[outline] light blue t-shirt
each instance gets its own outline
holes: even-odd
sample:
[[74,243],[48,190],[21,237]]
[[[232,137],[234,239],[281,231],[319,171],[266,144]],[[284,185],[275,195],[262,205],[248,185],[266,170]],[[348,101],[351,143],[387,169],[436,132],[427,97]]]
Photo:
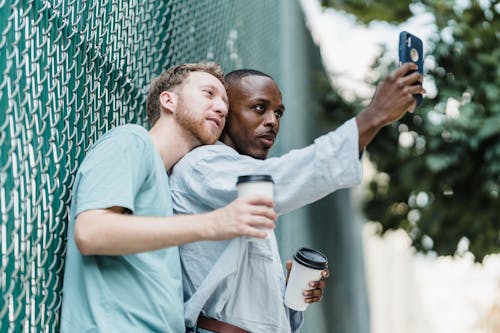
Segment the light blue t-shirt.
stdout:
[[68,230],[68,237],[64,279],[61,324],[61,333],[96,332],[104,333],[149,332],[177,333],[184,332],[182,280],[178,248],[174,247],[131,255],[119,256],[83,256],[76,246],[74,239],[74,229],[75,217],[82,211],[120,206],[130,210],[131,214],[139,216],[172,216],[172,204],[167,175],[159,154],[155,148],[148,132],[142,127],[135,125],[125,125],[111,130],[98,141],[89,152],[77,173],[72,192],[72,199]]

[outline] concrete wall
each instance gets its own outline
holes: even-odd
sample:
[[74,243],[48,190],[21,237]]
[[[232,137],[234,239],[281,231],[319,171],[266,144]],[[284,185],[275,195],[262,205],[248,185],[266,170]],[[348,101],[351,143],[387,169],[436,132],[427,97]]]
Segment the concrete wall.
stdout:
[[[277,229],[278,240],[283,261],[291,257],[296,249],[303,246],[310,247],[321,251],[329,257],[331,276],[325,296],[321,303],[310,306],[305,313],[306,321],[302,332],[329,333],[369,333],[369,311],[365,280],[360,220],[354,217],[349,189],[333,194],[314,204],[281,217]],[[301,8],[297,1],[286,0],[282,2],[281,78],[277,78],[281,87],[286,108],[286,114],[282,121],[280,134],[272,155],[279,155],[295,148],[300,148],[312,143],[315,138],[331,129],[323,128],[318,118],[318,112],[314,108],[315,95],[313,78],[315,72],[323,70],[318,47],[314,44],[307,28]]]

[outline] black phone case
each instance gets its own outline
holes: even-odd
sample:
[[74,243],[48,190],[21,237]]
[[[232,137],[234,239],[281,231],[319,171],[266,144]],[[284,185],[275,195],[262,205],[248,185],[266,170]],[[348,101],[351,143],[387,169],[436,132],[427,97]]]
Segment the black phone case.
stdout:
[[[423,44],[421,39],[410,33],[405,31],[402,31],[399,36],[399,59],[400,65],[407,62],[413,62],[417,64],[419,73],[423,74]],[[414,94],[418,107],[422,102],[423,98],[421,94]],[[415,71],[410,71],[408,75],[414,72]]]

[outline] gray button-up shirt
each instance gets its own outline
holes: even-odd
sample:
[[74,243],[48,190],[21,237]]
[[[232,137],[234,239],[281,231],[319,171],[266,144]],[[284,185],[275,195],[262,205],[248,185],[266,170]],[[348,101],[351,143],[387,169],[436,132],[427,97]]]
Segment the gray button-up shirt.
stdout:
[[[302,149],[292,151],[280,157],[261,160],[238,154],[234,149],[222,143],[198,147],[181,159],[174,168],[170,178],[175,214],[190,214],[207,212],[225,206],[237,197],[236,180],[240,174],[271,174],[275,183],[274,197],[276,213],[283,214],[315,201],[338,189],[351,187],[361,182],[362,172],[358,148],[358,130],[355,119],[351,119],[336,130],[316,139],[314,144]],[[191,243],[180,247],[183,274],[185,305],[185,320],[188,327],[194,326],[200,314],[232,324],[253,332],[286,333],[298,331],[303,322],[302,313],[289,310],[283,303],[285,284],[284,272],[275,237],[273,233],[268,239],[262,240],[241,237],[226,241],[206,241]]]

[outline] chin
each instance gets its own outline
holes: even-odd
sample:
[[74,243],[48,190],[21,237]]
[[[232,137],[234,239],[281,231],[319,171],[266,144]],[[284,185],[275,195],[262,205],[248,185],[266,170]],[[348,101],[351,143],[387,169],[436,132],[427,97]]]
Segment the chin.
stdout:
[[221,133],[213,134],[213,132],[211,133],[205,133],[205,135],[201,136],[201,140],[200,140],[202,144],[207,145],[215,144],[219,138]]
[[218,138],[209,138],[202,140],[201,144],[204,145],[211,145],[216,143],[217,139]]
[[266,152],[258,152],[254,154],[248,154],[251,156],[255,158],[256,159],[265,160],[267,158],[267,154],[269,153]]

